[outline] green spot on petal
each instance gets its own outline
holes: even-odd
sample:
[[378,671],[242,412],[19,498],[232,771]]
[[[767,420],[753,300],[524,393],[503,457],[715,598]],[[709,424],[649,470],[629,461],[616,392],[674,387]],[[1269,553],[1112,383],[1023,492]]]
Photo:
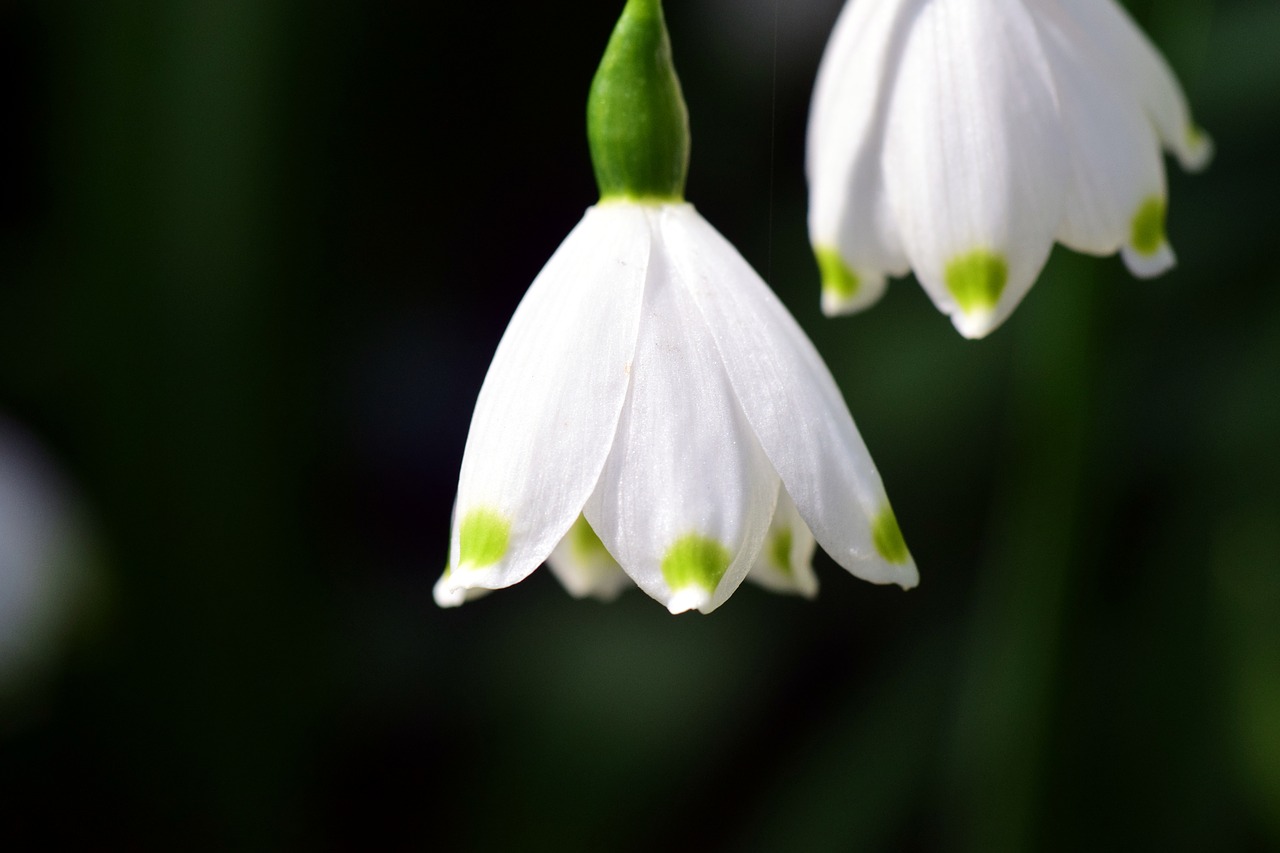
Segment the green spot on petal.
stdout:
[[1008,275],[1008,265],[1004,256],[984,249],[980,249],[957,257],[947,264],[945,272],[946,286],[964,313],[991,310],[996,306],[1007,283]]
[[1130,243],[1133,249],[1141,255],[1150,256],[1155,254],[1165,242],[1165,226],[1166,204],[1164,199],[1154,196],[1144,201],[1133,218],[1131,226]]
[[884,508],[873,521],[872,528],[873,539],[876,549],[883,558],[890,563],[899,564],[905,563],[911,558],[902,535],[894,513],[891,507],[887,503]]
[[843,301],[851,300],[857,293],[861,284],[859,278],[844,262],[837,250],[825,247],[816,247],[815,254],[821,276],[823,291],[831,294]]
[[463,519],[460,528],[460,565],[468,565],[475,568],[491,565],[499,561],[505,554],[509,545],[510,523],[502,514],[490,509],[480,508],[471,510]]
[[609,556],[608,552],[597,534],[584,517],[581,514],[569,532],[569,544],[576,558],[585,563]]
[[792,572],[791,557],[792,543],[793,539],[791,530],[787,528],[777,532],[769,541],[769,559],[776,568],[785,575],[789,576]]
[[700,587],[711,593],[715,590],[732,560],[731,552],[715,540],[695,534],[689,534],[677,540],[671,547],[662,561],[661,568],[663,576],[670,588],[676,591],[693,586]]

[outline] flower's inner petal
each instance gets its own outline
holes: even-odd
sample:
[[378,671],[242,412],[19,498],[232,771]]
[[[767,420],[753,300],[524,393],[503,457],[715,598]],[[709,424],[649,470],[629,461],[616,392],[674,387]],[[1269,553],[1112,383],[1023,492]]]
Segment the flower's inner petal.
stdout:
[[773,512],[778,480],[737,403],[714,343],[684,283],[656,243],[648,279],[631,386],[611,453],[584,513],[608,549],[642,589],[675,612],[694,608],[708,613],[725,600],[743,579],[759,552]]
[[893,92],[895,70],[905,39],[905,34],[919,1],[901,3],[854,2],[845,5],[825,51],[816,82],[807,137],[807,168],[810,189],[809,228],[822,275],[824,311],[829,315],[860,310],[875,302],[884,291],[886,273],[903,275],[909,267],[896,224],[889,209],[882,174],[881,160],[887,104]]
[[593,597],[607,602],[615,599],[631,582],[584,517],[580,516],[568,533],[555,548],[548,559],[548,567],[570,594],[577,598]]
[[447,577],[438,600],[449,600],[449,589],[505,587],[524,578],[545,560],[579,515],[604,466],[626,394],[639,321],[650,242],[649,225],[642,207],[621,204],[591,208],[536,278],[508,326],[487,375],[476,406],[462,464]]
[[1039,18],[1043,41],[1052,63],[1062,119],[1072,157],[1072,175],[1058,239],[1070,248],[1097,254],[1111,254],[1132,241],[1135,220],[1152,199],[1160,201],[1159,234],[1154,238],[1144,230],[1140,236],[1141,246],[1150,257],[1158,253],[1163,243],[1164,172],[1159,145],[1149,121],[1135,104],[1122,83],[1103,76],[1111,67],[1072,18],[1062,13],[1057,4],[1051,4]]
[[776,508],[764,545],[747,579],[775,592],[795,593],[811,598],[817,593],[818,583],[812,567],[812,559],[816,545],[813,535],[803,520],[786,490],[780,486]]
[[668,208],[662,220],[662,238],[712,336],[742,410],[791,500],[820,545],[841,565],[863,580],[912,587],[919,581],[916,567],[905,547],[880,548],[892,539],[875,533],[892,514],[879,476],[833,378],[810,341],[768,287],[725,239],[689,206]]
[[1004,321],[1032,285],[1047,258],[1061,219],[1070,165],[1062,134],[1050,70],[1034,21],[1023,3],[1004,0],[935,0],[921,8],[911,27],[889,114],[884,157],[887,190],[912,267],[931,298],[966,337],[982,337]]
[[1107,78],[1128,91],[1135,104],[1145,111],[1165,148],[1175,153],[1184,169],[1197,170],[1207,165],[1212,156],[1212,143],[1208,136],[1193,123],[1184,93],[1166,61],[1124,9],[1114,0],[1072,0],[1054,3],[1077,22],[1080,32],[1086,33],[1104,67]]

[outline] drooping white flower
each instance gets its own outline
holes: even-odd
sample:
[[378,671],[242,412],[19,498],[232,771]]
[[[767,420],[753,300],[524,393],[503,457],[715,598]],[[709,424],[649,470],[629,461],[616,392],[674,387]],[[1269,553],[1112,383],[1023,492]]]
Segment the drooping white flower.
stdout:
[[787,554],[787,563],[761,567],[761,581],[812,592],[812,538],[849,571],[868,580],[912,586],[918,579],[875,468],[831,375],[795,321],[739,254],[689,204],[611,202],[592,207],[535,280],[508,327],[480,393],[463,460],[448,570],[437,586],[437,602],[455,605],[469,589],[505,587],[521,580],[547,559],[573,593],[609,595],[619,588],[609,570],[614,559],[641,588],[676,612],[696,608],[708,613],[727,598],[759,560]]
[[792,317],[736,250],[682,199],[688,147],[687,124],[658,0],[629,0],[593,84],[588,116],[593,159],[602,195],[538,275],[512,318],[481,389],[463,457],[448,566],[435,589],[442,607],[521,581],[545,561],[574,595],[616,596],[626,576],[673,612],[718,608],[749,573],[768,587],[810,594],[817,588],[810,565],[815,539],[839,564],[868,581],[914,586],[918,576],[874,466],[829,370]]
[[1143,278],[1161,274],[1175,263],[1164,229],[1167,195],[1161,148],[1169,149],[1189,171],[1203,167],[1211,157],[1211,142],[1192,122],[1183,92],[1165,61],[1115,0],[848,0],[822,59],[809,118],[807,164],[810,195],[809,232],[823,277],[823,309],[830,315],[862,310],[881,297],[887,277],[914,272],[934,302],[966,338],[981,338],[1002,323],[1025,295],[1043,267],[1054,242],[1097,256],[1120,252],[1130,271]]

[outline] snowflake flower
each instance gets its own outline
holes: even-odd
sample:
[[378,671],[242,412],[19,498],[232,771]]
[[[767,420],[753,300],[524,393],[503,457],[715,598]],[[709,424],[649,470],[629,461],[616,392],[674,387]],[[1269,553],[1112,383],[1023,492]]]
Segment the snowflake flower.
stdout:
[[1166,63],[1121,7],[1112,0],[851,0],[842,11],[821,63],[810,116],[807,163],[810,188],[810,234],[823,278],[823,308],[830,315],[862,310],[881,297],[887,277],[914,272],[934,302],[964,336],[979,339],[1002,323],[1025,295],[1043,267],[1055,240],[1077,251],[1103,256],[1119,251],[1133,274],[1148,278],[1171,268],[1175,258],[1164,233],[1167,194],[1160,146],[1173,151],[1185,169],[1201,169],[1211,157],[1211,142],[1191,121],[1183,93]]
[[524,296],[499,346],[479,396],[463,459],[447,570],[435,588],[442,607],[522,580],[546,560],[572,593],[610,598],[623,587],[618,569],[673,612],[712,611],[727,599],[749,573],[768,587],[812,594],[816,586],[809,563],[816,539],[838,563],[865,580],[913,587],[918,577],[876,470],[831,375],[796,322],[739,253],[683,199],[689,144],[685,108],[673,67],[659,0],[629,0],[596,75],[589,103],[589,136],[601,198],[560,246]]

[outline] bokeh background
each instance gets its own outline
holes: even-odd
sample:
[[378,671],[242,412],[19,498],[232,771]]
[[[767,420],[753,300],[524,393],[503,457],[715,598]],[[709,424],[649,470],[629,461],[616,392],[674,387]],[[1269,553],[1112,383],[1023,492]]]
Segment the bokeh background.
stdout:
[[492,352],[525,287],[595,197],[583,126],[586,89],[621,4],[254,0],[0,0],[0,113],[11,152],[0,160],[0,407],[76,519],[78,581],[57,594],[68,615],[50,630],[41,662],[0,686],[0,848],[246,850],[1280,850],[1280,6],[1272,0],[1142,0],[1128,4],[1176,68],[1219,153],[1208,173],[1188,178],[1170,162],[1170,236],[1181,266],[1156,282],[1133,281],[1118,262],[1058,252],[1014,318],[984,342],[963,342],[912,281],[897,282],[872,312],[831,322],[818,315],[818,275],[807,250],[802,154],[810,85],[839,0],[670,0],[667,12],[695,135],[689,197],[773,284],[830,363],[880,468],[924,580],[912,593],[857,582],[820,554],[821,596],[809,603],[744,587],[716,614],[673,617],[636,590],[612,605],[572,601],[547,573],[453,612],[432,604],[470,411]]

